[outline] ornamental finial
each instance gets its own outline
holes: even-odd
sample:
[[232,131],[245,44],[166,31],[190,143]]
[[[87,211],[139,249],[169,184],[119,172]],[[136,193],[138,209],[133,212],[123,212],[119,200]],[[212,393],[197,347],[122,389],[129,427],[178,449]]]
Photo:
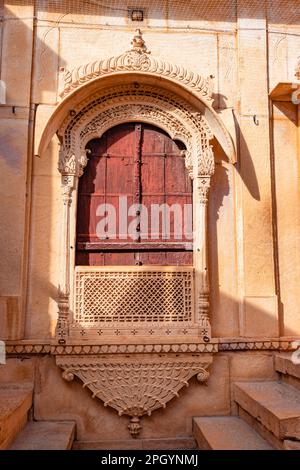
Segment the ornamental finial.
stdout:
[[147,50],[144,39],[143,39],[141,30],[139,29],[138,28],[135,32],[135,34],[131,42],[132,46],[132,50],[137,52],[141,54],[144,53],[150,54],[148,53],[151,53]]

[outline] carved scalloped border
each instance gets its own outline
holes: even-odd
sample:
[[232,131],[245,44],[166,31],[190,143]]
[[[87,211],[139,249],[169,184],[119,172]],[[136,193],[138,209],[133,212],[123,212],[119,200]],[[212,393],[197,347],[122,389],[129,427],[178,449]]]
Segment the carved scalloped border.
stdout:
[[199,74],[189,70],[179,65],[164,61],[158,58],[150,57],[145,53],[140,53],[136,51],[128,51],[118,56],[92,62],[76,67],[70,71],[66,70],[64,76],[64,88],[60,94],[60,98],[64,98],[77,88],[86,83],[109,74],[110,75],[123,72],[134,72],[147,73],[168,79],[176,82],[189,88],[198,94],[203,100],[209,104],[212,102],[212,81],[211,77],[204,78]]
[[275,350],[290,351],[295,350],[293,343],[295,339],[284,340],[268,339],[270,340],[252,341],[226,341],[210,343],[156,344],[124,344],[120,345],[112,344],[93,345],[77,344],[62,345],[56,344],[32,342],[10,341],[6,342],[6,351],[7,355],[29,354],[50,354],[54,355],[89,354],[122,354],[151,353],[215,353],[225,351],[244,351]]

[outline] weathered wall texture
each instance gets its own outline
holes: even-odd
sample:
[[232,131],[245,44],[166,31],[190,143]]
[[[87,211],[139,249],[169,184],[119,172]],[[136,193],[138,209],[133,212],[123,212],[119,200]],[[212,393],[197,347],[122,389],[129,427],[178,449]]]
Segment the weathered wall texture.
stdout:
[[[218,143],[213,141],[216,165],[209,201],[209,250],[211,297],[211,318],[214,337],[273,338],[280,336],[300,336],[300,222],[299,121],[298,106],[289,101],[271,101],[268,94],[279,82],[295,82],[294,71],[300,51],[300,9],[298,0],[277,0],[275,9],[273,0],[202,1],[201,13],[195,14],[195,1],[177,2],[167,10],[164,2],[138,1],[134,3],[147,10],[145,23],[139,25],[152,55],[184,66],[205,76],[214,75],[215,94],[214,107],[226,125],[229,115],[233,110],[237,134],[229,129],[237,143],[238,162],[234,166],[228,162]],[[39,135],[43,129],[44,119],[58,102],[59,90],[63,70],[122,53],[129,48],[136,24],[128,21],[126,12],[96,14],[91,5],[89,11],[79,5],[71,12],[64,6],[66,2],[12,0],[3,2],[0,29],[0,78],[6,86],[6,103],[0,106],[0,221],[0,337],[4,339],[34,339],[47,340],[53,336],[57,318],[57,292],[59,273],[59,244],[61,216],[60,177],[57,169],[58,141],[54,137],[44,156],[33,156],[33,130]],[[61,381],[53,359],[46,357],[33,359],[38,362],[35,397],[36,419],[77,419],[79,439],[105,439],[99,428],[127,439],[126,425],[120,430],[118,418],[111,410],[102,408],[100,416],[87,390],[83,395],[79,382],[71,385]],[[230,410],[230,380],[240,378],[240,372],[249,367],[248,354],[218,354],[214,362],[209,389],[199,390],[199,386],[192,382],[188,395],[183,391],[182,398],[148,420],[143,433],[149,437],[159,428],[161,436],[170,436],[170,429],[163,428],[172,413],[174,436],[190,435],[191,414],[228,414]],[[252,377],[271,377],[272,359],[268,354],[254,353]],[[31,120],[37,107],[38,113],[34,125]],[[60,387],[54,400],[53,387]],[[184,14],[179,6],[185,4]]]

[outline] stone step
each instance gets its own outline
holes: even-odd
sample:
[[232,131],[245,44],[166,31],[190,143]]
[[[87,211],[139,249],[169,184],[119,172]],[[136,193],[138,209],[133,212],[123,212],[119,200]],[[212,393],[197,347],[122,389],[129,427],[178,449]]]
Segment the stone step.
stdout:
[[300,380],[300,364],[295,364],[292,359],[292,353],[286,353],[282,354],[277,354],[275,357],[275,369],[276,371],[282,373],[280,374],[288,375],[295,378]]
[[229,416],[223,417],[209,417],[193,418],[193,432],[199,449],[206,450],[272,450],[272,447],[239,417]]
[[235,383],[233,387],[234,393],[234,399],[241,408],[246,411],[279,439],[296,439],[300,440],[300,393],[296,388],[280,382],[274,381],[268,382],[245,382]]
[[11,445],[10,450],[69,450],[72,446],[75,434],[75,423],[70,421],[53,422],[51,421],[30,421],[17,437],[13,444]]
[[0,450],[8,449],[10,445],[25,425],[28,419],[28,413],[32,405],[32,388],[21,388],[14,384],[6,384],[5,387],[0,387]]
[[285,440],[283,442],[283,449],[286,450],[300,450],[300,443],[299,441]]
[[100,441],[75,441],[72,450],[187,450],[196,449],[196,441],[192,438],[183,438],[161,438],[139,439],[113,440],[109,439]]

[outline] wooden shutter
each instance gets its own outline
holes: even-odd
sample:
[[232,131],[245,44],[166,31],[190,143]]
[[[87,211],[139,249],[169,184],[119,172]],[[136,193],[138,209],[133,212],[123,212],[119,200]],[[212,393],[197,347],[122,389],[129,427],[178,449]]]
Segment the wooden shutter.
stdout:
[[[184,223],[185,205],[192,204],[192,185],[186,170],[180,145],[175,142],[165,133],[156,127],[140,123],[126,123],[110,129],[99,139],[95,139],[88,144],[91,152],[88,164],[79,182],[77,222],[77,249],[76,264],[84,265],[192,265],[192,240],[188,238],[176,239],[174,231],[174,215],[170,212],[170,238],[164,239],[161,224],[156,234],[150,233],[151,221],[151,209],[154,204],[180,205],[182,212],[182,223]],[[119,226],[119,196],[126,197],[128,206],[142,204],[148,209],[149,230],[145,232],[141,223],[137,227],[135,239],[129,236],[121,239],[119,235],[123,228]],[[116,218],[116,236],[100,240],[95,232],[99,218],[96,211],[100,204],[110,204],[115,208]],[[139,217],[138,209],[128,221]],[[184,235],[184,226],[181,231]]]

